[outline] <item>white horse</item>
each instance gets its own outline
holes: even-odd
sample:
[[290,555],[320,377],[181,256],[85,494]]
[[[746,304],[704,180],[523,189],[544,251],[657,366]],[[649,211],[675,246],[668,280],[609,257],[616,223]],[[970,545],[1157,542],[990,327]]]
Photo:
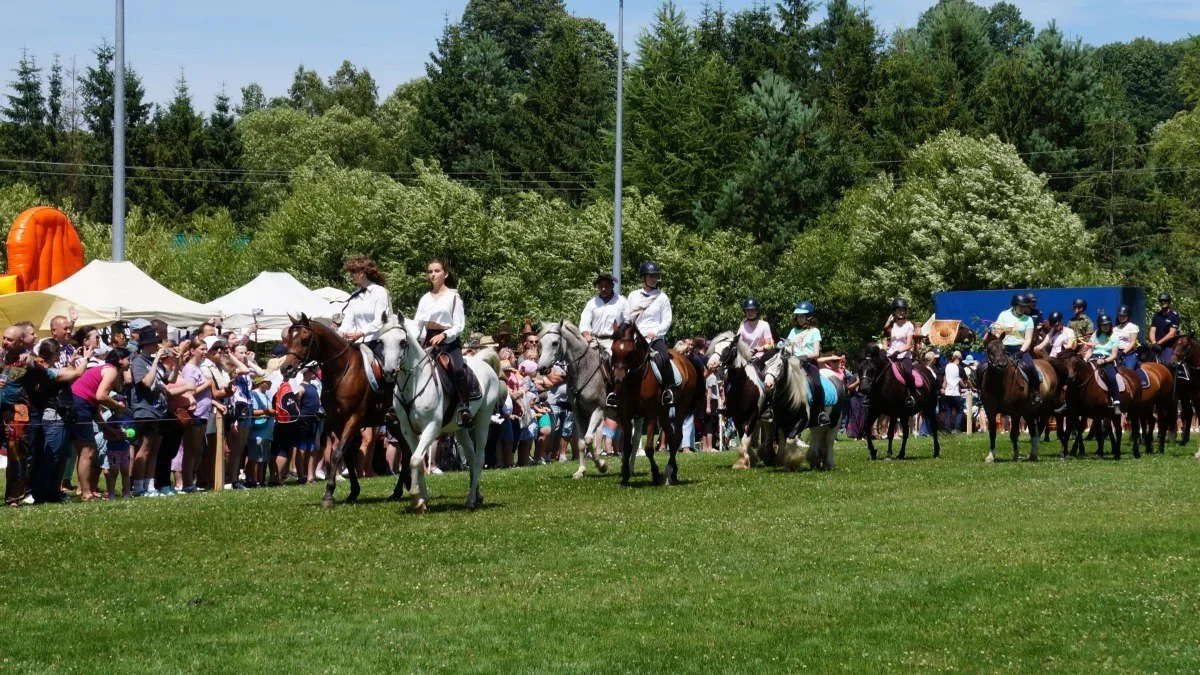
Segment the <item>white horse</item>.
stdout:
[[[584,477],[586,470],[585,454],[580,447],[580,441],[590,450],[597,469],[602,474],[607,471],[607,460],[600,456],[600,450],[603,446],[601,428],[605,415],[606,385],[603,370],[604,357],[598,342],[589,343],[583,339],[576,326],[569,322],[563,321],[556,323],[543,323],[539,336],[542,349],[538,365],[540,373],[548,373],[556,363],[564,363],[566,367],[566,381],[569,395],[568,406],[575,416],[575,436],[570,440],[579,458],[579,467],[572,477],[579,479]],[[580,422],[584,419],[588,420],[586,428]]]
[[475,357],[464,357],[464,365],[472,370],[480,385],[483,397],[468,404],[474,422],[470,428],[461,427],[457,420],[458,401],[444,390],[433,357],[419,344],[420,326],[416,322],[399,317],[382,336],[385,367],[396,373],[393,405],[398,419],[398,426],[413,454],[410,461],[413,508],[417,514],[427,511],[428,497],[425,473],[425,459],[440,433],[453,431],[468,461],[471,474],[470,489],[465,506],[472,510],[484,503],[479,486],[491,416],[497,411],[501,401],[500,364],[496,352],[490,349],[484,350]]
[[[834,470],[834,446],[841,418],[847,406],[848,399],[842,379],[831,371],[825,373],[837,390],[837,402],[830,415],[831,423],[828,427],[809,426],[813,416],[809,401],[811,384],[800,360],[785,350],[778,353],[767,361],[765,366],[766,378],[774,382],[773,401],[780,454],[780,464],[793,471],[800,469],[806,458],[811,468],[818,470]],[[800,450],[794,439],[788,439],[789,431],[797,433],[806,427],[810,430],[809,447],[806,457]],[[823,397],[823,390],[816,395]]]

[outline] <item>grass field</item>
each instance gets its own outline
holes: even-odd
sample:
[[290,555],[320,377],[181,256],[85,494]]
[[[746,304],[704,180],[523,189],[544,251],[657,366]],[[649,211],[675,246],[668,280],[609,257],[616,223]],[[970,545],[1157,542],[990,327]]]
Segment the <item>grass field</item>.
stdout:
[[0,609],[9,618],[0,645],[0,671],[480,671],[852,671],[1010,670],[1195,672],[1200,669],[1200,465],[1181,447],[1149,458],[983,465],[986,440],[956,437],[934,461],[928,441],[917,441],[913,460],[869,463],[863,443],[839,442],[834,473],[732,472],[730,454],[682,456],[680,487],[650,487],[644,458],[633,489],[618,489],[616,471],[574,482],[572,463],[484,474],[485,508],[465,512],[466,475],[431,477],[432,512],[419,518],[386,501],[393,479],[367,480],[362,504],[321,510],[319,486],[0,511]]

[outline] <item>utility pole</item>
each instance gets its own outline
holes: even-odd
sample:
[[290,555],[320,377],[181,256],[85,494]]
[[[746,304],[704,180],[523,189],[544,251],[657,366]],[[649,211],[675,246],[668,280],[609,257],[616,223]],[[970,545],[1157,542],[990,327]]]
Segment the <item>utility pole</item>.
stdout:
[[117,262],[125,261],[125,124],[126,120],[125,97],[124,0],[115,0],[116,25],[115,30],[115,59],[113,67],[114,85],[113,183],[112,206],[112,261]]
[[615,179],[613,237],[613,253],[612,272],[614,279],[614,289],[617,294],[621,294],[622,246],[622,213],[623,179],[623,67],[624,61],[623,38],[623,16],[624,0],[618,0],[619,4],[616,121]]

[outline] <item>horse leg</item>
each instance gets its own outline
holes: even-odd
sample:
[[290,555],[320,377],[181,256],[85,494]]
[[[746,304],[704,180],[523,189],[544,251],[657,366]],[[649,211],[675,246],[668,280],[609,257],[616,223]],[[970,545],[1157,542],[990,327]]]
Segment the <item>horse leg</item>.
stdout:
[[431,447],[436,441],[439,429],[439,423],[435,421],[425,426],[414,444],[413,453],[409,460],[409,467],[411,475],[410,488],[412,492],[413,508],[415,513],[421,514],[427,512],[428,494],[425,472],[425,461]]
[[321,502],[322,507],[333,507],[337,477],[344,458],[347,444],[354,439],[355,433],[359,419],[357,415],[351,415],[343,425],[337,442],[331,455],[330,462],[331,466],[327,468],[326,489]]
[[874,446],[874,430],[875,424],[879,416],[868,408],[867,417],[865,424],[867,444],[871,460],[878,460],[877,452]]
[[894,436],[897,426],[897,418],[893,417],[889,417],[888,430],[888,450],[886,458],[888,460],[892,459],[893,453],[893,444]]
[[651,418],[646,423],[644,451],[651,469],[651,482],[656,485],[661,483],[662,477],[654,456],[657,449],[659,438],[658,420]]
[[932,401],[927,414],[927,418],[931,420],[930,427],[930,431],[932,436],[934,448],[933,449],[933,456],[935,459],[940,457],[940,446],[938,434],[939,421],[936,414],[936,397],[931,397]]
[[1021,419],[1019,416],[1014,418],[1012,417],[1009,418],[1009,433],[1014,452],[1013,459],[1014,462],[1019,461],[1019,440]]
[[579,466],[573,477],[579,479],[585,475],[586,467],[585,455],[589,445],[594,463],[598,471],[602,474],[607,471],[607,460],[600,455],[603,446],[602,427],[604,419],[604,411],[600,406],[592,411],[586,431],[577,425],[575,430],[578,438],[581,433],[584,449],[579,453]]
[[1036,413],[1026,418],[1029,427],[1031,438],[1031,449],[1029,457],[1029,461],[1036,462],[1039,458],[1039,447],[1041,440],[1040,429],[1038,425],[1041,418]]
[[668,427],[668,461],[663,476],[663,485],[667,486],[678,483],[678,469],[676,457],[681,445],[682,439],[682,418],[680,418]]
[[987,422],[989,437],[989,452],[985,459],[985,463],[992,463],[996,461],[995,452],[996,436],[997,432],[996,423],[996,417],[994,412],[984,409],[987,416]]
[[[1180,395],[1180,406],[1181,418],[1179,438],[1179,445],[1186,445],[1189,443],[1191,427],[1194,414],[1194,409],[1191,392],[1187,391]],[[1188,386],[1190,388],[1190,382]]]
[[634,440],[632,436],[633,428],[632,422],[626,422],[621,425],[620,436],[619,440],[621,449],[622,464],[621,479],[620,485],[624,488],[629,486],[633,471],[634,447]]
[[469,430],[461,429],[455,434],[469,462],[470,477],[470,487],[465,505],[468,510],[474,510],[483,504],[483,498],[480,491],[480,480],[490,423],[488,419],[480,414],[473,429]]
[[906,448],[910,433],[910,426],[912,418],[909,416],[905,415],[901,421],[902,442],[899,454],[898,459],[902,460],[906,458]]
[[1119,416],[1114,424],[1111,418],[1104,417],[1099,420],[1099,432],[1097,433],[1098,441],[1098,450],[1097,454],[1102,457],[1104,440],[1110,438],[1112,445],[1113,455],[1115,460],[1119,460],[1121,455],[1120,442],[1120,437],[1116,435],[1109,437],[1109,433],[1113,433],[1113,427],[1120,428]]

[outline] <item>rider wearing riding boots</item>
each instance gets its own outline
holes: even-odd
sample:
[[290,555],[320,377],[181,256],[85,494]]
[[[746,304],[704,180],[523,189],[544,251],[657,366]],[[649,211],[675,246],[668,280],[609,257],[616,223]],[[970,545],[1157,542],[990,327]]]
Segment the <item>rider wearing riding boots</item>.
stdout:
[[1107,315],[1101,314],[1097,318],[1098,329],[1088,344],[1091,351],[1089,359],[1100,370],[1107,386],[1113,408],[1117,415],[1121,414],[1119,398],[1119,389],[1115,364],[1118,358],[1118,340],[1113,331],[1112,321]]
[[[380,337],[391,308],[390,296],[384,285],[386,281],[384,275],[370,258],[358,254],[348,260],[345,267],[358,289],[351,294],[342,313],[344,320],[339,329],[340,334],[351,343],[361,342],[371,349],[381,366],[384,362]],[[385,379],[391,381],[391,373],[384,372]]]
[[[784,342],[786,347],[790,349],[792,355],[800,359],[807,376],[814,400],[824,400],[816,394],[821,390],[820,370],[818,360],[820,352],[821,336],[819,328],[814,325],[815,306],[810,301],[801,301],[796,306],[793,312],[794,325]],[[830,422],[829,414],[821,405],[816,422],[816,426],[828,426]]]
[[904,405],[911,409],[916,409],[916,387],[912,370],[913,344],[916,330],[914,324],[907,320],[908,302],[905,298],[896,298],[891,305],[892,312],[886,322],[883,330],[888,344],[886,352],[889,359],[899,365],[908,394]]
[[1049,331],[1043,339],[1036,347],[1052,358],[1060,356],[1063,350],[1073,350],[1076,345],[1077,337],[1074,331],[1068,326],[1064,326],[1064,318],[1061,312],[1053,311],[1048,317]]
[[1068,327],[1074,332],[1078,339],[1085,340],[1090,338],[1094,332],[1094,326],[1090,318],[1087,316],[1086,311],[1088,306],[1086,300],[1078,298],[1073,301],[1073,316],[1068,322]]
[[461,427],[471,426],[473,420],[469,408],[469,382],[462,356],[460,336],[465,328],[465,313],[462,300],[456,289],[456,276],[443,260],[436,258],[427,263],[427,274],[430,290],[421,298],[416,311],[415,320],[422,328],[421,342],[432,352],[446,354],[449,358],[458,401],[458,422]]
[[587,341],[597,340],[603,348],[606,354],[610,354],[613,335],[614,325],[620,323],[625,311],[626,299],[614,292],[614,279],[611,274],[603,273],[596,277],[597,295],[588,301],[581,314],[579,328],[581,336]]
[[[1025,294],[1014,294],[1011,308],[1002,312],[994,323],[992,328],[1001,332],[1005,352],[1018,361],[1033,389],[1033,406],[1041,405],[1040,395],[1037,390],[1040,378],[1031,354],[1035,332],[1034,321],[1028,316],[1029,300]],[[985,362],[984,367],[990,365]]]
[[1163,292],[1159,296],[1160,311],[1155,313],[1152,320],[1149,336],[1152,347],[1162,363],[1170,363],[1173,356],[1175,342],[1179,335],[1181,322],[1180,316],[1171,308],[1172,298],[1171,293]]
[[663,391],[662,399],[663,405],[674,405],[674,389],[679,385],[674,380],[672,361],[664,338],[671,327],[673,317],[670,299],[658,287],[661,270],[656,262],[648,260],[641,263],[638,271],[644,286],[629,293],[625,309],[624,320],[633,323],[649,344],[653,357],[661,375]]
[[1113,334],[1117,339],[1118,361],[1128,368],[1136,370],[1140,370],[1140,364],[1137,357],[1136,351],[1138,347],[1138,338],[1140,330],[1136,324],[1130,321],[1130,311],[1127,305],[1122,305],[1118,308],[1116,325],[1113,330]]

